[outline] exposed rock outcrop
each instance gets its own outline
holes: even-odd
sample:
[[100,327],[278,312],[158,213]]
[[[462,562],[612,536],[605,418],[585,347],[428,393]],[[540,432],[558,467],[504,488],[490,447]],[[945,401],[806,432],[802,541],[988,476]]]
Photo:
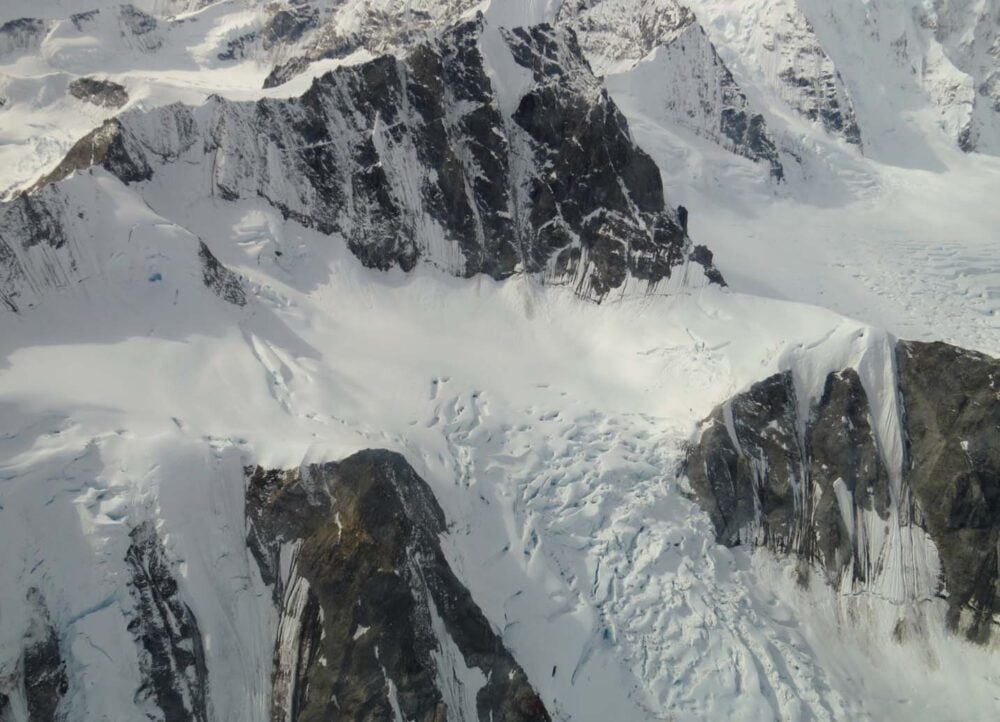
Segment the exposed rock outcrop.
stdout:
[[[853,103],[838,70],[817,37],[809,20],[798,8],[785,14],[783,22],[762,25],[761,30],[767,33],[762,46],[774,64],[779,79],[783,82],[782,95],[793,108],[810,120],[819,123],[829,133],[843,137],[849,143],[861,145],[861,132],[856,119]],[[780,13],[776,7],[772,12]]]
[[642,61],[628,71],[607,76],[606,82],[612,93],[620,92],[628,95],[638,111],[669,121],[715,143],[732,152],[755,161],[768,163],[774,180],[784,179],[784,171],[776,145],[770,135],[763,115],[755,111],[699,25],[691,25],[655,49]]
[[123,4],[117,8],[118,19],[121,29],[122,36],[131,47],[144,52],[154,52],[162,46],[163,40],[159,32],[159,24],[156,18],[130,4]]
[[150,700],[162,712],[165,722],[207,722],[210,718],[208,707],[208,679],[202,636],[193,613],[181,597],[177,583],[153,523],[147,520],[130,531],[131,542],[125,559],[131,574],[129,588],[135,607],[128,628],[140,648],[139,659],[144,684],[137,692],[139,699]]
[[68,677],[60,637],[44,599],[38,589],[32,588],[27,591],[27,603],[32,612],[22,640],[21,654],[16,668],[6,675],[0,676],[0,722],[11,722],[25,718],[33,722],[52,722],[63,717],[59,713],[60,704],[68,689]]
[[239,275],[222,265],[204,242],[199,242],[199,257],[203,266],[203,281],[206,286],[222,299],[237,306],[243,306],[247,303],[246,294]]
[[[696,496],[711,517],[721,544],[754,544],[801,558],[803,575],[816,566],[825,569],[828,581],[846,590],[872,589],[886,573],[888,549],[898,544],[914,565],[927,555],[926,571],[938,574],[924,591],[947,598],[949,627],[983,643],[991,637],[1000,615],[1000,567],[997,552],[1000,535],[1000,360],[941,343],[898,342],[895,361],[897,388],[878,390],[882,394],[898,394],[902,407],[901,430],[906,443],[898,490],[893,487],[871,400],[853,368],[829,374],[820,399],[802,399],[789,371],[756,384],[712,412],[688,457],[687,473]],[[924,535],[932,542],[935,554],[919,547]],[[904,593],[920,595],[919,584]]]
[[25,697],[27,704],[28,718],[33,721],[44,722],[58,719],[57,714],[59,705],[68,688],[68,682],[65,661],[63,657],[58,633],[52,622],[41,598],[37,593],[29,594],[29,598],[33,597],[38,611],[25,638],[22,660]]
[[35,18],[19,18],[7,22],[0,25],[0,56],[8,54],[32,50],[39,46],[48,28],[46,21]]
[[290,5],[286,7],[276,5],[261,27],[259,40],[262,48],[294,48],[297,53],[275,65],[264,84],[265,88],[281,85],[305,70],[310,63],[323,59],[344,58],[359,50],[364,50],[374,54],[388,53],[401,54],[408,48],[425,42],[445,28],[461,21],[462,17],[477,5],[477,0],[387,0],[378,4],[350,2],[332,4],[315,7]]
[[103,80],[90,77],[83,77],[72,81],[68,87],[70,94],[80,100],[108,108],[120,108],[128,102],[128,95],[124,86],[109,80]]
[[[632,279],[640,289],[653,289],[690,265],[705,270],[690,274],[689,281],[722,280],[705,250],[696,252],[666,204],[658,167],[632,140],[625,119],[590,71],[573,33],[544,25],[502,33],[499,51],[524,83],[509,99],[494,86],[481,47],[484,22],[481,17],[415,48],[403,59],[385,56],[361,65],[340,68],[317,79],[301,98],[247,103],[214,98],[198,109],[176,104],[145,113],[131,112],[110,120],[76,144],[63,163],[2,214],[34,212],[52,220],[43,226],[13,220],[1,238],[44,235],[53,240],[66,210],[47,201],[59,194],[38,192],[77,171],[98,165],[135,189],[155,211],[161,203],[142,184],[157,175],[160,187],[203,188],[202,194],[225,200],[263,199],[291,219],[326,234],[339,235],[365,266],[385,270],[396,267],[409,271],[421,260],[463,277],[485,274],[499,280],[524,271],[550,282],[572,285],[580,295],[599,301]],[[0,283],[6,306],[18,304],[8,284]],[[192,175],[195,165],[210,171]]]
[[[976,151],[1000,155],[1000,8],[994,3],[973,4],[951,0],[937,0],[925,6],[925,14],[920,19],[921,26],[932,32],[942,51],[940,55],[928,57],[927,64],[932,67],[924,70],[934,100],[946,108],[950,104],[964,106],[963,120],[959,126],[957,140],[960,147],[967,152]],[[964,75],[959,82],[936,79],[939,72],[935,64],[943,66],[945,75],[948,64]]]
[[[655,70],[655,85],[678,91],[673,100],[681,106],[664,108],[668,118],[740,155],[769,163],[776,178],[784,177],[779,158],[762,115],[752,109],[689,8],[673,0],[574,0],[555,5],[546,12],[524,10],[525,22],[547,21],[559,29],[573,29],[594,72],[601,77],[626,72],[659,47],[662,51]],[[343,58],[358,50],[399,53],[401,49],[424,41],[437,30],[459,21],[476,7],[470,0],[451,0],[447,2],[383,3],[376,9],[347,4],[334,8],[322,8],[319,14],[307,6],[282,8],[269,17],[259,35],[236,37],[219,57],[228,61],[243,56],[254,42],[267,47],[298,47],[304,51],[278,63],[265,81],[265,87],[275,87],[304,72],[310,63],[327,58]],[[295,30],[270,39],[274,25]],[[515,15],[507,19],[514,30],[519,24]]]
[[66,156],[52,171],[42,178],[22,197],[26,197],[52,184],[64,179],[77,171],[99,165],[107,169],[125,183],[130,183],[150,179],[153,171],[145,161],[144,155],[126,146],[130,136],[123,132],[123,126],[116,117],[108,120],[75,143]]
[[430,489],[400,455],[384,451],[363,451],[339,462],[280,472],[248,467],[249,483],[247,494],[248,543],[281,611],[273,675],[272,718],[289,721],[330,719],[493,720],[548,720],[548,714],[520,668],[450,568],[438,541],[446,529],[445,518]]
[[671,41],[690,27],[698,26],[695,15],[689,8],[674,0],[568,0],[560,4],[557,17],[558,22],[572,27],[580,37],[582,47],[595,71],[602,75],[631,67],[659,46]]
[[[720,543],[762,545],[781,553],[795,553],[826,568],[830,581],[837,582],[849,566],[853,577],[864,580],[871,567],[863,544],[854,545],[854,538],[865,533],[865,511],[871,511],[886,521],[889,502],[888,474],[878,452],[865,392],[854,369],[828,376],[823,394],[804,419],[791,372],[771,376],[714,411],[688,461],[689,479],[715,525]],[[844,519],[853,521],[848,529]]]
[[[401,62],[387,56],[361,66],[341,69],[318,80],[299,102],[224,106],[216,133],[219,191],[224,197],[264,196],[291,217],[326,232],[345,231],[350,248],[367,266],[410,270],[421,256],[466,277],[482,272],[499,280],[520,269],[574,282],[582,294],[600,298],[632,276],[655,286],[683,261],[688,248],[685,237],[664,206],[662,184],[655,163],[632,142],[624,119],[590,73],[572,34],[541,26],[504,33],[516,63],[532,73],[532,81],[510,120],[503,116],[478,46],[481,22],[470,22],[456,29],[437,42],[419,46]],[[304,190],[294,195],[275,185],[264,169],[277,159]],[[460,250],[462,263],[449,262],[430,238],[441,235]],[[527,169],[511,162],[526,155],[534,161]],[[291,150],[293,137],[303,137],[302,151]],[[301,197],[322,201],[302,204]]]
[[897,354],[901,398],[905,407],[908,450],[907,475],[922,514],[922,523],[933,538],[941,556],[951,627],[966,631],[971,640],[986,641],[995,632],[1000,619],[1000,397],[1000,360],[942,343],[901,342]]

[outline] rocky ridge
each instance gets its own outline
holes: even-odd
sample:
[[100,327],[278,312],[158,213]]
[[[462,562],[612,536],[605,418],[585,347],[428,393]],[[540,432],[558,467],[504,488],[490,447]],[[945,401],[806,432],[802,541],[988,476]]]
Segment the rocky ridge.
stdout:
[[12,722],[23,719],[41,722],[50,722],[61,718],[59,707],[68,688],[67,673],[62,641],[43,597],[37,589],[33,588],[27,590],[27,602],[33,613],[23,637],[21,653],[16,668],[12,670],[0,669],[0,722]]
[[280,610],[273,669],[272,719],[290,720],[355,719],[470,720],[549,720],[549,715],[524,674],[450,568],[441,550],[439,536],[447,531],[445,518],[429,487],[400,455],[384,451],[363,451],[340,462],[283,471],[250,468],[247,498],[248,544]]
[[591,66],[601,75],[612,94],[639,88],[656,88],[655,92],[633,92],[638,110],[649,117],[663,119],[720,145],[731,152],[770,165],[772,177],[780,181],[784,175],[779,153],[763,115],[754,109],[691,10],[675,0],[645,0],[638,2],[623,0],[581,0],[561,4],[557,21],[575,30]]
[[[672,105],[654,111],[737,154],[770,164],[775,178],[783,177],[780,159],[761,112],[754,110],[690,9],[674,0],[578,0],[555,5],[558,9],[542,17],[555,27],[572,29],[591,68],[599,77],[626,73],[652,53],[656,53],[656,85],[677,88]],[[275,67],[264,85],[273,88],[304,72],[310,63],[329,58],[346,58],[357,52],[395,52],[431,34],[434,27],[444,27],[473,12],[481,3],[456,0],[452,2],[417,5],[389,2],[362,10],[352,3],[336,9],[320,5],[287,8],[272,15],[257,38],[266,48],[274,44],[293,46],[306,36],[303,54],[295,55]],[[278,21],[288,31],[276,34],[270,29]],[[235,57],[227,50],[226,60]]]
[[896,344],[893,370],[900,407],[904,456],[899,473],[892,468],[870,392],[852,367],[828,374],[820,398],[804,399],[791,370],[761,381],[715,410],[705,423],[688,456],[687,471],[694,494],[712,518],[720,544],[761,546],[799,559],[803,581],[816,568],[844,594],[873,593],[903,605],[944,598],[948,627],[977,642],[987,642],[994,634],[1000,609],[1000,568],[996,555],[1000,518],[1000,361],[943,343],[903,342]]
[[89,77],[84,77],[72,81],[68,87],[70,94],[82,101],[109,108],[120,108],[128,102],[128,95],[123,85],[111,81],[97,79]]
[[207,722],[211,719],[208,700],[209,688],[202,635],[196,619],[180,593],[172,566],[152,521],[145,521],[132,529],[129,536],[131,540],[125,559],[131,576],[129,587],[134,606],[128,628],[140,650],[139,662],[144,684],[136,693],[139,699],[161,711],[166,721]]
[[[402,60],[387,55],[365,64],[341,68],[319,78],[301,98],[244,103],[215,98],[199,109],[176,104],[145,113],[133,111],[111,120],[79,142],[60,166],[28,193],[4,205],[0,250],[6,277],[0,288],[5,305],[15,309],[18,296],[49,284],[52,278],[28,280],[33,263],[24,253],[38,245],[58,253],[80,222],[69,216],[57,181],[97,165],[137,191],[153,210],[161,205],[146,189],[150,180],[227,201],[260,198],[300,224],[342,238],[366,267],[409,270],[423,260],[464,278],[482,273],[500,280],[520,272],[539,274],[549,282],[573,284],[579,294],[599,301],[631,279],[648,290],[668,281],[697,283],[697,275],[684,271],[692,257],[710,280],[722,281],[706,249],[696,250],[666,205],[658,167],[632,142],[625,119],[590,72],[572,33],[545,26],[505,32],[501,51],[526,82],[513,98],[500,98],[479,45],[484,26],[481,19],[458,27],[436,41],[418,46]],[[77,260],[71,257],[58,262],[72,278]],[[192,182],[189,167],[211,168]]]

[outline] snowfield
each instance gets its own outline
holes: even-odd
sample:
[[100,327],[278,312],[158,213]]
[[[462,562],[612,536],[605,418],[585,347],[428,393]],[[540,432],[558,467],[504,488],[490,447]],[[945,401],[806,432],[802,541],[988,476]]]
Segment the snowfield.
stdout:
[[[341,238],[306,229],[261,200],[222,201],[149,181],[156,208],[101,168],[77,172],[62,187],[101,220],[94,247],[80,250],[93,271],[84,281],[46,292],[24,313],[0,312],[0,680],[13,673],[32,610],[23,600],[29,587],[44,597],[69,660],[68,720],[127,720],[158,711],[140,696],[136,645],[125,631],[133,605],[122,564],[134,525],[153,518],[204,638],[214,720],[266,720],[278,615],[245,540],[244,467],[294,468],[376,447],[400,452],[432,487],[450,525],[444,544],[450,563],[554,715],[559,720],[689,720],[992,719],[1000,702],[998,652],[944,633],[944,601],[932,596],[936,552],[927,540],[913,541],[925,558],[892,560],[898,575],[874,592],[849,598],[819,582],[798,586],[794,561],[715,544],[715,531],[688,488],[682,463],[698,422],[729,397],[770,374],[790,369],[808,399],[819,396],[827,372],[856,367],[876,408],[880,445],[890,469],[900,469],[904,444],[895,394],[885,394],[894,339],[938,339],[1000,356],[1000,156],[960,151],[953,138],[958,123],[913,87],[886,94],[864,86],[872,40],[818,12],[819,2],[781,2],[804,10],[854,103],[862,148],[801,117],[755,67],[737,1],[693,0],[689,4],[754,106],[768,112],[787,180],[657,112],[678,89],[651,87],[641,69],[656,53],[610,75],[606,84],[638,143],[659,164],[669,204],[690,209],[690,237],[711,249],[729,287],[672,287],[669,294],[629,292],[599,305],[524,274],[505,281],[455,278],[425,263],[410,273],[364,269]],[[180,10],[190,22],[164,29],[159,51],[113,48],[122,36],[107,26],[79,34],[67,17],[102,2],[16,2],[0,9],[0,21],[40,13],[54,24],[40,45],[0,56],[0,190],[24,189],[59,162],[74,141],[118,111],[82,104],[64,91],[72,77],[96,74],[126,85],[130,108],[201,102],[214,92],[236,99],[295,96],[319,73],[347,60],[321,61],[283,87],[260,89],[272,64],[254,58],[229,68],[215,58],[218,47],[258,20],[251,5],[230,0]],[[198,239],[245,282],[247,305],[225,304],[204,285],[196,257]],[[558,2],[491,3],[486,18],[497,25],[555,18]],[[513,100],[519,80],[493,65]],[[900,618],[923,633],[894,639]],[[885,0],[894,12],[920,3]],[[842,22],[863,22],[854,7]]]
[[[818,375],[882,344],[883,332],[819,308],[710,288],[669,297],[638,297],[599,306],[579,301],[568,289],[536,286],[527,277],[503,283],[449,279],[429,267],[410,274],[367,271],[336,245],[253,204],[205,204],[191,213],[201,236],[216,238],[222,260],[247,278],[255,296],[243,310],[215,303],[196,275],[174,267],[167,242],[156,253],[161,280],[151,281],[143,270],[121,295],[65,290],[23,316],[4,316],[2,515],[10,562],[0,570],[9,610],[26,583],[39,587],[61,621],[73,658],[71,698],[91,719],[133,708],[134,650],[105,647],[130,605],[119,566],[132,524],[152,515],[178,564],[181,583],[205,634],[215,714],[220,719],[257,719],[266,715],[261,675],[268,667],[276,619],[255,565],[243,546],[243,465],[291,467],[374,447],[398,450],[432,485],[452,527],[446,546],[456,569],[551,708],[565,719],[762,717],[821,718],[908,716],[917,705],[931,717],[954,708],[992,710],[997,689],[990,653],[940,634],[942,608],[931,599],[907,610],[895,600],[839,598],[828,588],[797,589],[793,564],[716,546],[709,520],[686,495],[679,464],[695,423],[734,391],[790,364]],[[899,613],[927,618],[928,638],[893,644],[889,636]]]

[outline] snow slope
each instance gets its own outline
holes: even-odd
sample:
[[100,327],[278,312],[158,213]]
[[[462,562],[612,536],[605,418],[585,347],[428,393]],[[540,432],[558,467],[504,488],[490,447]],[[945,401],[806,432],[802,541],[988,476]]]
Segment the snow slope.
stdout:
[[[122,636],[130,602],[122,585],[121,561],[131,526],[154,517],[206,639],[216,719],[262,719],[264,701],[241,691],[258,687],[276,625],[258,574],[243,545],[242,466],[251,463],[280,467],[345,456],[362,447],[400,450],[432,485],[453,528],[447,543],[454,565],[550,707],[566,719],[704,717],[871,718],[900,715],[911,706],[943,714],[957,702],[989,710],[996,688],[980,651],[933,632],[916,644],[949,670],[936,676],[910,645],[898,652],[910,662],[885,675],[885,620],[894,616],[875,599],[841,600],[823,588],[807,604],[776,563],[715,546],[707,519],[684,495],[677,469],[694,423],[734,391],[788,363],[790,351],[804,363],[835,364],[838,346],[865,327],[818,308],[711,289],[596,306],[579,302],[567,289],[534,286],[530,281],[452,280],[425,266],[412,273],[366,271],[348,254],[257,202],[223,203],[207,198],[190,208],[191,231],[210,239],[221,260],[244,275],[254,296],[244,308],[218,302],[194,275],[173,266],[175,252],[162,243],[155,252],[163,280],[152,281],[141,264],[96,284],[49,295],[25,316],[5,314],[0,391],[5,403],[2,515],[31,524],[4,526],[4,543],[21,563],[4,566],[6,594],[16,595],[28,586],[41,589],[74,660],[70,672],[70,707],[98,719],[102,709],[131,709],[128,653]],[[117,205],[140,214],[139,200],[123,189]],[[836,620],[870,606],[877,609],[846,626]],[[93,687],[118,690],[97,699],[87,696]],[[281,258],[265,251],[272,243],[288,250]],[[7,634],[19,627],[14,616],[5,618]],[[87,570],[70,582],[63,569]]]
[[[191,217],[228,264],[245,275],[256,293],[245,309],[209,303],[196,278],[138,279],[122,297],[79,303],[53,296],[25,317],[6,315],[0,394],[16,412],[4,414],[3,514],[59,534],[5,526],[4,540],[21,564],[5,566],[8,595],[31,585],[41,589],[76,660],[70,670],[72,707],[99,718],[101,709],[128,709],[131,677],[119,672],[129,656],[94,650],[120,639],[129,604],[121,585],[120,561],[130,526],[153,516],[179,566],[181,583],[207,639],[215,715],[220,719],[260,719],[261,700],[240,693],[257,684],[276,621],[268,616],[267,596],[242,544],[242,464],[293,466],[375,446],[400,450],[432,484],[453,528],[447,544],[454,564],[549,706],[568,719],[738,716],[884,717],[915,703],[943,711],[957,699],[926,683],[924,664],[908,664],[890,679],[878,672],[879,628],[841,629],[832,647],[802,614],[759,586],[746,554],[715,547],[707,520],[684,496],[675,475],[692,424],[739,386],[779,368],[786,349],[812,345],[830,333],[847,336],[858,326],[818,309],[713,290],[598,306],[582,304],[565,290],[533,287],[525,281],[448,281],[432,270],[383,274],[362,269],[345,252],[290,258],[284,268],[257,251],[267,239],[287,247],[317,248],[308,231],[282,222],[256,203],[222,207],[207,200]],[[988,706],[996,689],[975,662],[979,653],[949,639],[925,641],[964,684],[949,693]],[[150,294],[142,287],[175,282],[176,293]],[[85,691],[92,686],[120,690],[94,701]],[[316,287],[312,269],[329,266],[329,278]],[[89,571],[68,585],[64,567]],[[865,678],[869,693],[859,696],[853,675]],[[838,663],[856,668],[851,677],[837,676]],[[819,619],[834,625],[834,608]],[[829,591],[813,590],[825,606]]]

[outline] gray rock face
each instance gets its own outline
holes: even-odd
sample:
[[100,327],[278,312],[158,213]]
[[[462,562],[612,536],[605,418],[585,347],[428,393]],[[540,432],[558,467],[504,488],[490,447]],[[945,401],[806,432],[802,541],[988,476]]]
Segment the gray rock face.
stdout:
[[130,4],[123,4],[118,9],[118,18],[123,34],[129,37],[134,47],[145,52],[153,52],[162,46],[163,41],[158,32],[158,22],[156,18]]
[[[268,52],[280,51],[301,41],[304,36],[317,29],[320,23],[318,8],[308,5],[291,5],[285,8],[275,5],[259,30],[248,32],[230,40],[226,46],[226,50],[217,56],[219,60],[230,61],[242,59],[251,55],[258,49]],[[306,56],[297,55],[275,66],[265,80],[264,88],[273,87],[287,81],[305,69],[309,62],[323,58],[324,53],[313,47],[312,52]]]
[[847,142],[857,145],[861,145],[861,132],[856,119],[852,101],[848,95],[842,78],[829,57],[818,41],[810,21],[801,13],[787,14],[787,23],[783,29],[775,32],[765,48],[775,54],[775,60],[781,69],[777,75],[785,85],[786,96],[795,108],[807,118],[820,124],[829,133],[842,136]]
[[784,169],[780,161],[776,146],[768,134],[764,117],[759,113],[753,113],[745,96],[738,88],[732,78],[727,69],[724,84],[730,100],[720,113],[719,133],[732,144],[732,149],[739,154],[756,161],[766,161],[771,167],[771,177],[779,181],[784,180]]
[[384,451],[363,451],[342,461],[285,472],[250,467],[247,497],[248,543],[281,611],[275,654],[272,718],[285,720],[382,719],[444,720],[449,719],[546,720],[550,717],[519,667],[450,568],[440,549],[439,536],[446,531],[445,517],[428,487],[400,455]]
[[275,87],[303,72],[310,63],[327,58],[343,58],[361,49],[377,54],[387,53],[400,54],[401,50],[426,42],[445,28],[459,22],[476,4],[475,0],[387,0],[377,3],[321,3],[314,6],[293,3],[285,7],[275,5],[260,34],[261,47],[296,48],[296,54],[276,65],[265,81],[264,88]]
[[637,62],[660,45],[670,41],[688,28],[697,25],[695,14],[687,7],[674,0],[568,0],[560,4],[557,17],[558,21],[572,26],[581,37],[581,42],[595,69],[602,74],[617,64]]
[[[699,443],[689,455],[688,472],[693,488],[714,522],[720,543],[762,545],[781,553],[794,553],[825,568],[831,581],[837,581],[848,566],[857,579],[865,580],[871,561],[860,557],[865,548],[852,542],[859,529],[846,528],[842,518],[861,519],[863,509],[873,510],[884,520],[889,504],[888,475],[878,453],[865,393],[857,374],[852,369],[828,376],[824,392],[808,418],[800,418],[800,406],[790,372],[776,375],[751,387],[712,414]],[[837,499],[850,499],[851,508],[843,510]]]
[[[31,722],[49,722],[62,718],[59,714],[59,706],[68,689],[68,678],[59,635],[44,600],[36,588],[28,589],[27,602],[34,612],[22,641],[22,650],[18,665],[12,677],[0,678],[0,722],[11,722],[26,717]],[[21,700],[22,709],[17,710],[15,700]]]
[[517,63],[531,71],[537,86],[522,98],[513,119],[530,136],[538,168],[552,168],[550,174],[536,173],[529,179],[528,194],[531,204],[527,244],[529,270],[541,270],[554,254],[556,274],[579,278],[578,285],[585,293],[599,298],[623,284],[629,275],[653,284],[670,276],[672,268],[683,262],[686,248],[684,231],[664,207],[662,183],[654,161],[632,143],[625,120],[603,89],[590,88],[597,98],[589,101],[580,93],[565,92],[572,78],[589,77],[574,33],[541,25],[529,29],[519,28],[504,34]]
[[7,22],[0,25],[0,55],[36,49],[41,43],[49,26],[44,20],[34,18],[19,18]]
[[[633,143],[625,119],[590,72],[572,32],[541,26],[504,33],[512,59],[530,79],[512,112],[503,111],[478,43],[484,27],[479,19],[463,24],[437,39],[417,46],[403,59],[385,56],[361,65],[340,68],[317,79],[301,98],[247,103],[214,98],[198,109],[176,104],[147,113],[131,112],[110,120],[77,143],[63,162],[27,195],[0,207],[8,222],[0,233],[0,250],[37,242],[61,243],[66,209],[54,201],[58,192],[40,192],[72,173],[98,164],[143,195],[143,183],[156,176],[178,188],[208,182],[204,194],[226,200],[263,199],[291,219],[326,234],[338,234],[365,266],[385,270],[396,267],[409,271],[421,260],[463,277],[485,274],[499,280],[523,271],[574,287],[579,294],[599,301],[631,279],[651,290],[689,262],[702,267],[710,280],[722,281],[705,248],[696,252],[665,203],[659,171],[652,160]],[[15,291],[0,277],[4,305],[16,307]],[[209,263],[205,284],[217,288],[215,266]],[[212,169],[206,174],[190,175],[194,166]],[[156,198],[143,197],[156,210]]]
[[18,197],[15,201],[35,195],[41,190],[52,184],[64,179],[73,173],[97,165],[103,166],[125,183],[132,183],[151,179],[152,170],[145,160],[145,155],[134,148],[126,146],[129,137],[119,119],[113,117],[75,143],[61,163],[47,175],[40,179],[28,192]]
[[244,306],[246,302],[246,294],[240,276],[221,264],[203,241],[199,243],[199,255],[203,268],[203,281],[206,286],[222,299],[237,306]]
[[609,89],[632,84],[657,88],[656,96],[666,98],[666,104],[648,105],[643,93],[631,92],[640,108],[655,117],[663,117],[744,157],[770,164],[773,179],[782,180],[784,172],[775,143],[769,134],[764,116],[754,110],[692,11],[675,0],[572,0],[559,6],[558,21],[577,31],[585,55],[597,73],[606,76]]
[[922,18],[923,24],[933,30],[935,37],[949,61],[966,73],[971,81],[970,105],[968,117],[959,132],[958,141],[961,148],[967,152],[977,151],[1000,155],[1000,7],[995,3],[972,4],[953,0],[934,0],[927,16]]
[[[674,86],[680,78],[683,91],[677,99],[682,106],[669,113],[671,119],[745,157],[771,164],[773,177],[783,178],[782,166],[762,115],[751,108],[690,9],[674,0],[573,0],[554,5],[548,19],[558,28],[576,32],[583,52],[596,74],[605,75],[623,70],[626,64],[635,64],[657,48],[674,47],[657,83],[665,87]],[[219,59],[232,60],[243,57],[258,45],[301,49],[298,53],[276,65],[265,81],[265,87],[277,87],[303,72],[313,62],[326,58],[343,58],[362,48],[374,53],[392,52],[423,42],[437,30],[457,22],[476,5],[470,0],[419,0],[415,2],[385,2],[364,11],[348,5],[314,8],[307,6],[276,9],[266,22],[262,32],[233,39]],[[296,30],[269,40],[263,37],[274,24]],[[703,115],[710,115],[707,126]],[[305,35],[306,42],[296,44]]]
[[902,342],[897,351],[901,396],[905,405],[908,448],[908,476],[922,513],[923,524],[934,539],[942,558],[945,586],[948,596],[950,626],[965,631],[971,640],[986,642],[996,630],[1000,608],[1000,448],[1000,360],[944,344]]
[[33,721],[44,722],[58,719],[57,713],[60,702],[68,688],[66,665],[61,652],[59,637],[40,598],[35,595],[41,615],[35,618],[24,641],[24,649],[22,658],[25,695],[27,703],[28,718]]
[[298,7],[292,7],[279,10],[267,20],[260,33],[264,48],[269,49],[281,43],[294,43],[300,40],[306,32],[317,26],[318,12],[316,8],[306,5]]
[[871,404],[856,372],[850,369],[829,375],[822,396],[803,418],[791,373],[779,374],[757,384],[712,412],[688,457],[687,471],[693,490],[714,523],[720,543],[757,545],[801,558],[803,575],[816,566],[824,569],[831,584],[842,584],[846,578],[863,588],[879,574],[879,549],[871,536],[891,524],[926,531],[938,551],[941,569],[936,593],[947,598],[949,627],[983,643],[991,637],[1000,609],[1000,570],[997,553],[1000,536],[1000,360],[940,343],[899,342],[896,349],[897,389],[904,410],[903,429],[906,446],[901,487],[894,496],[875,432]]
[[102,107],[113,108],[120,108],[128,102],[128,95],[124,86],[109,80],[102,80],[89,77],[73,80],[68,87],[70,94],[79,99]]
[[[464,277],[484,273],[500,280],[522,269],[574,282],[583,294],[601,298],[631,275],[652,285],[668,277],[689,251],[685,236],[664,206],[662,184],[655,163],[633,144],[624,119],[590,74],[573,34],[543,26],[504,34],[517,63],[531,71],[535,84],[522,98],[510,123],[502,116],[477,45],[481,24],[474,22],[460,26],[439,41],[418,46],[403,62],[386,56],[359,67],[345,68],[319,79],[300,101],[226,107],[215,138],[240,178],[218,178],[221,194],[235,199],[250,193],[268,198],[288,216],[326,232],[347,231],[350,248],[369,267],[410,269],[426,251],[424,219],[429,216],[461,251],[464,262],[453,270]],[[283,148],[297,135],[308,143],[306,152],[282,152],[283,159],[308,185],[306,192],[321,201],[304,208],[292,198],[277,198],[272,183],[260,170],[274,147]],[[534,163],[528,171],[512,169],[511,158],[524,144]],[[413,154],[422,168],[419,179],[401,178],[399,170]],[[259,183],[242,189],[254,177]]]
[[38,246],[45,246],[52,249],[62,249],[66,244],[66,235],[58,208],[58,194],[50,191],[42,196],[22,196],[8,203],[0,204],[0,304],[14,313],[19,311],[19,296],[25,291],[37,286],[37,281],[29,276],[19,256]]
[[166,722],[207,722],[210,718],[207,705],[208,681],[202,637],[193,613],[180,596],[178,586],[152,521],[147,521],[134,528],[130,534],[131,542],[125,558],[131,572],[129,587],[135,606],[133,616],[128,626],[140,649],[139,659],[144,684],[137,692],[138,698],[151,700],[161,711]]

